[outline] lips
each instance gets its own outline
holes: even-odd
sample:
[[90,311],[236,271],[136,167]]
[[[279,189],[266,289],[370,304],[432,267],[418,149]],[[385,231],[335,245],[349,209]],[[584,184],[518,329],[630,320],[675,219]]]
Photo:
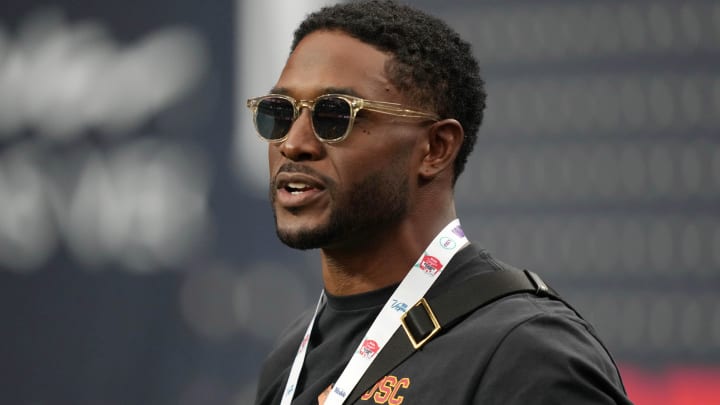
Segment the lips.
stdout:
[[288,182],[288,184],[283,188],[287,191],[294,195],[309,191],[315,187],[303,182]]
[[281,172],[275,177],[274,184],[274,193],[276,202],[282,207],[291,208],[298,208],[309,204],[322,194],[326,188],[324,183],[316,177],[305,173]]

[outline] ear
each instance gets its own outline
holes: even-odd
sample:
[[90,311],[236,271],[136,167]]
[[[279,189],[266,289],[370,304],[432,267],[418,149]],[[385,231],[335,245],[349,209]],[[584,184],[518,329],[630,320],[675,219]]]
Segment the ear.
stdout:
[[424,146],[424,154],[423,159],[419,168],[419,174],[420,178],[426,181],[431,180],[444,172],[449,174],[451,178],[454,176],[453,168],[455,159],[464,139],[464,131],[460,123],[454,119],[445,119],[432,125],[427,134],[426,143]]

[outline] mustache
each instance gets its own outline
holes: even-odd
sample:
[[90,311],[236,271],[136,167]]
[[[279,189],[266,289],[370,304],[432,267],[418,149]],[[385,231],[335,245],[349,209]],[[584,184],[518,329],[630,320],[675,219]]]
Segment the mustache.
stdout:
[[270,190],[274,193],[276,182],[276,178],[278,174],[283,172],[290,173],[300,173],[308,175],[316,178],[320,180],[327,188],[331,189],[335,188],[335,181],[329,177],[310,167],[309,166],[295,163],[286,163],[282,165],[271,179],[270,184]]

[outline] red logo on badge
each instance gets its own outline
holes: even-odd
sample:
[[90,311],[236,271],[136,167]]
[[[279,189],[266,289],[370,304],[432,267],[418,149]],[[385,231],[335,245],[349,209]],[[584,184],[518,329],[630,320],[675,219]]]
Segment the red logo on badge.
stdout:
[[433,256],[425,255],[421,261],[420,266],[421,269],[428,274],[435,275],[442,269],[443,265],[440,260]]
[[300,352],[304,350],[305,350],[309,340],[310,335],[306,335],[301,342],[301,343],[298,350]]
[[376,341],[370,339],[366,339],[362,344],[358,352],[361,356],[365,358],[370,359],[379,351],[380,347]]

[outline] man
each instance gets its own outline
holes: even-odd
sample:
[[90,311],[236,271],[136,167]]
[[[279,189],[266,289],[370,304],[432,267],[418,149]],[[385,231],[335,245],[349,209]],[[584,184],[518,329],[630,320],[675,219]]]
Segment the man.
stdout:
[[324,290],[317,307],[290,326],[266,362],[259,383],[256,404],[484,404],[628,404],[617,369],[590,326],[561,301],[532,293],[512,294],[464,315],[456,325],[439,327],[426,342],[412,338],[419,348],[364,387],[360,382],[375,362],[394,354],[389,342],[396,331],[407,347],[413,332],[401,333],[401,315],[422,298],[434,299],[486,273],[518,273],[467,241],[456,218],[452,189],[475,142],[485,103],[483,84],[469,45],[442,22],[419,11],[388,1],[362,1],[325,8],[307,17],[296,32],[290,56],[271,94],[247,100],[258,132],[269,144],[270,193],[279,238],[291,248],[320,249]]

